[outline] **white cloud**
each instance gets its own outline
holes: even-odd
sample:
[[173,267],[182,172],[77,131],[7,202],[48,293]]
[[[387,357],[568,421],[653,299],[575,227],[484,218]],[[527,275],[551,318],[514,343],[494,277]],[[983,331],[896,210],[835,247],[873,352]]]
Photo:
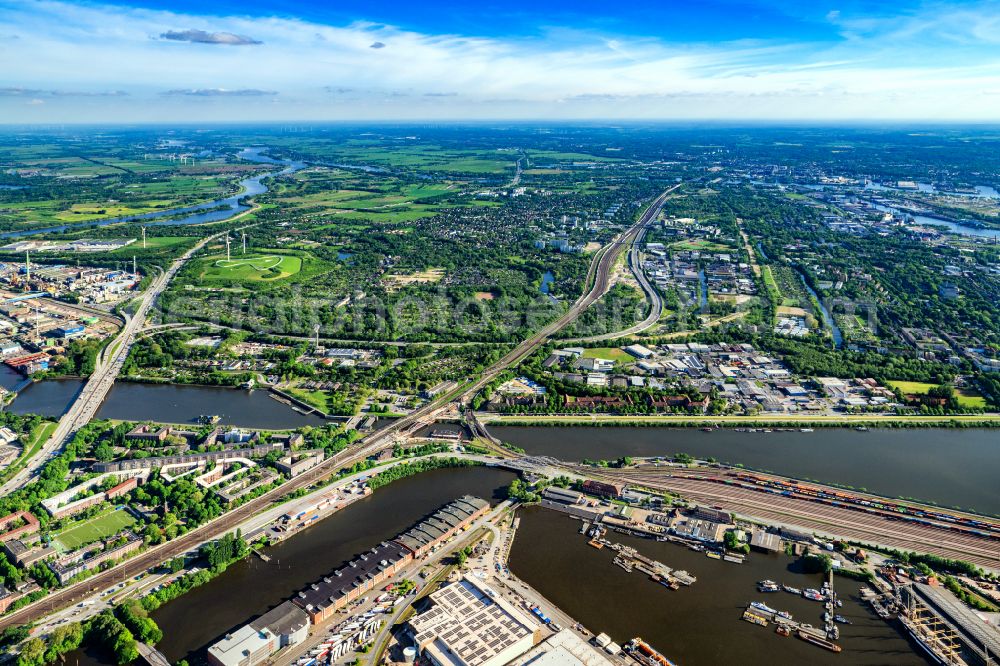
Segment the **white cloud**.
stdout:
[[[92,100],[86,113],[106,113],[108,119],[227,119],[226,112],[234,119],[352,118],[463,117],[635,117],[996,118],[997,112],[982,91],[1000,89],[1000,55],[993,44],[1000,38],[1000,13],[993,2],[955,12],[938,8],[903,17],[852,17],[834,9],[826,17],[844,32],[844,41],[833,44],[751,42],[670,44],[655,39],[560,29],[532,39],[421,33],[363,21],[337,27],[291,18],[216,17],[45,0],[30,3],[0,0],[0,31],[21,35],[16,46],[0,44],[0,89],[117,91],[122,100]],[[190,106],[196,97],[219,98],[211,105]],[[51,99],[49,114],[69,110]],[[268,105],[251,104],[251,97],[269,97]]]

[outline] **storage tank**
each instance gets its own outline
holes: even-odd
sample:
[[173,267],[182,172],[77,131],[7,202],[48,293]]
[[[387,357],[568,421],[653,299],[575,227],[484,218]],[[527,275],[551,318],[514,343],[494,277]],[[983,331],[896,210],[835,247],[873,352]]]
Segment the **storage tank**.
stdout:
[[417,648],[410,646],[403,649],[403,655],[405,663],[414,663],[417,655]]

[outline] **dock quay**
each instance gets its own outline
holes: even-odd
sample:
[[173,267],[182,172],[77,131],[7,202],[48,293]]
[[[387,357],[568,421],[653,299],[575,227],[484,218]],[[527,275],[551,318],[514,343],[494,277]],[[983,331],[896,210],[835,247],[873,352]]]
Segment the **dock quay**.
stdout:
[[675,571],[669,566],[638,553],[634,548],[610,541],[599,536],[593,538],[588,542],[592,546],[599,549],[606,547],[616,552],[612,563],[630,573],[635,570],[647,574],[653,581],[661,584],[669,589],[676,590],[683,586],[689,586],[698,581],[696,577],[683,570]]

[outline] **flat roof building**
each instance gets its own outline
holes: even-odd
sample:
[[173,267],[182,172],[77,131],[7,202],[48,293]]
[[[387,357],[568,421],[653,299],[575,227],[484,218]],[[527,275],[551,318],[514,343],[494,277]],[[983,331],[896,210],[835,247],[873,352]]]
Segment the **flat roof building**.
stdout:
[[210,647],[207,652],[209,662],[216,666],[254,666],[264,661],[276,651],[276,637],[268,630],[259,631],[249,624],[241,627]]
[[566,628],[561,630],[543,641],[524,654],[509,662],[508,666],[615,666],[613,662],[599,650],[593,647],[571,629]]
[[466,577],[430,595],[433,607],[409,620],[409,629],[418,648],[429,661],[437,666],[501,666],[525,653],[534,646],[538,639],[539,625],[502,599],[490,594],[474,579]]

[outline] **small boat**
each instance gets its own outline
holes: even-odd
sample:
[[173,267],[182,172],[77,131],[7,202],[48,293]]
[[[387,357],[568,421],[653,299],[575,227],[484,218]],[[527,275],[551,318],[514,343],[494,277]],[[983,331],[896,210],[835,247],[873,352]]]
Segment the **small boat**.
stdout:
[[866,432],[869,430],[867,426],[859,426],[855,427],[855,430],[861,432]]
[[764,627],[768,626],[768,620],[764,617],[755,613],[749,608],[743,613],[742,619],[756,625]]
[[704,432],[712,432],[713,430],[713,428],[709,427],[703,427],[701,430]]
[[706,556],[712,559],[720,560],[722,559],[722,555],[718,552],[714,551],[707,551]]
[[202,424],[213,425],[219,423],[221,420],[221,416],[216,414],[210,415],[200,415],[198,418],[198,422]]
[[800,629],[797,633],[797,636],[804,641],[831,651],[837,653],[842,652],[842,647],[830,641],[811,634]]
[[822,618],[825,623],[829,623],[832,619],[832,615],[828,612],[827,612],[823,614]]
[[750,603],[750,607],[757,610],[767,613],[773,614],[777,614],[777,611],[774,609],[761,602],[754,601]]
[[809,433],[814,432],[814,429],[810,428],[800,428],[800,432],[805,433]]
[[841,615],[837,614],[833,616],[833,620],[838,623],[843,624],[851,624],[850,620]]
[[802,595],[802,590],[798,588],[787,585],[782,585],[782,589],[786,592],[798,595]]
[[789,620],[792,620],[793,618],[792,614],[786,611],[779,611],[774,614],[778,617]]
[[786,637],[791,635],[791,632],[788,626],[784,624],[778,624],[776,629],[776,633],[782,636]]
[[770,581],[765,581],[758,584],[758,591],[762,593],[776,593],[780,589],[777,584]]
[[823,595],[817,590],[812,588],[808,588],[802,592],[802,596],[807,599],[815,601],[823,601],[824,599]]
[[693,544],[688,546],[690,550],[697,552],[704,552],[705,550],[705,546],[700,544]]

